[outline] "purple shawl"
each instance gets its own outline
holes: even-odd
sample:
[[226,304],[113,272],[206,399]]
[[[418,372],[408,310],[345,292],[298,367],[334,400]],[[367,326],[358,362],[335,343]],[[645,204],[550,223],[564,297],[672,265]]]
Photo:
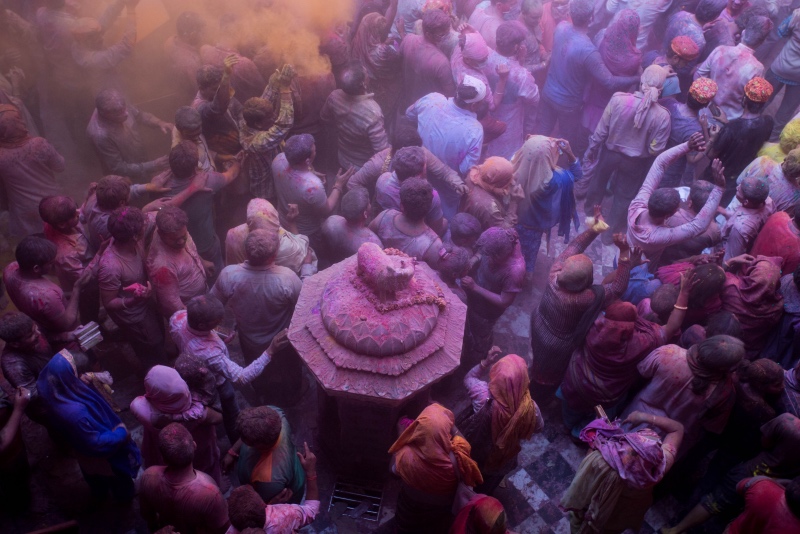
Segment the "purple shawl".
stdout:
[[666,471],[666,458],[663,452],[661,439],[654,430],[647,428],[632,432],[625,432],[620,426],[619,422],[609,423],[601,419],[597,419],[585,427],[579,437],[592,448],[599,451],[606,462],[634,489],[646,489],[655,485],[662,479]]
[[638,13],[630,8],[620,11],[616,21],[609,25],[599,46],[599,51],[603,61],[611,73],[618,76],[629,75],[634,75],[638,72],[641,62],[641,53],[636,47],[636,42],[639,30],[640,20]]

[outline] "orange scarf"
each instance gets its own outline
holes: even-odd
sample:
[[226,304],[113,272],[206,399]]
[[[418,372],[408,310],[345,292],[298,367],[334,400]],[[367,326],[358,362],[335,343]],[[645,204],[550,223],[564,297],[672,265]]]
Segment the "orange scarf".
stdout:
[[521,451],[520,442],[531,437],[536,427],[537,419],[537,410],[529,392],[529,381],[527,365],[521,357],[512,354],[504,357],[493,366],[490,372],[489,390],[493,399],[492,410],[492,438],[494,445],[487,463],[487,467],[498,467],[517,455]]
[[462,480],[469,486],[480,484],[483,480],[477,465],[470,457],[471,445],[460,436],[450,437],[454,424],[454,416],[451,411],[436,403],[427,407],[414,422],[409,425],[388,451],[395,456],[395,464],[397,472],[405,483],[414,488],[429,493],[446,495],[455,492],[457,480],[450,457],[450,451],[454,454],[461,473]]

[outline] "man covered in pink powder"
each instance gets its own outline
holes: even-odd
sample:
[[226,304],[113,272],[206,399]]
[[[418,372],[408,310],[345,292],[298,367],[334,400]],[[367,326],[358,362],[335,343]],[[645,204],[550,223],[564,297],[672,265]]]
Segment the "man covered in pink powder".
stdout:
[[403,83],[398,110],[402,113],[412,104],[429,93],[440,93],[447,97],[451,97],[455,95],[456,88],[447,56],[438,48],[437,44],[448,35],[451,27],[451,18],[441,10],[434,9],[424,13],[422,19],[423,35],[409,34],[404,37],[400,46],[400,54],[402,62]]
[[213,271],[214,265],[200,257],[193,241],[187,230],[188,216],[179,207],[167,206],[158,211],[156,218],[156,230],[149,248],[146,262],[148,277],[151,281],[160,312],[165,317],[169,318],[177,311],[184,308],[186,303],[193,297],[206,294],[206,271]]
[[81,291],[93,276],[91,270],[85,270],[79,278],[74,282],[69,300],[65,296],[63,290],[45,277],[50,271],[56,259],[58,247],[42,237],[28,236],[21,241],[15,251],[16,261],[9,264],[3,272],[3,278],[9,297],[18,310],[32,318],[53,347],[63,348],[72,338],[72,333],[79,325],[78,307]]

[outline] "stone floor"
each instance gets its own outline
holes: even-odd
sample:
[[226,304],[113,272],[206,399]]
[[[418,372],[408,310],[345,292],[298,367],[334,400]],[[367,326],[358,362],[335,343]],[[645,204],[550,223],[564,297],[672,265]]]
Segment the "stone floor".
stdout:
[[[555,401],[541,407],[546,421],[544,431],[523,444],[516,468],[495,492],[508,512],[510,527],[522,534],[569,533],[569,523],[558,507],[560,497],[569,485],[585,452],[571,441],[561,423],[560,405]],[[74,461],[55,450],[41,427],[25,420],[24,431],[33,473],[34,503],[31,511],[18,518],[0,518],[0,532],[17,534],[49,526],[68,519],[78,519],[82,532],[147,532],[136,507],[92,506],[88,500],[87,490]],[[390,477],[384,486],[383,505],[379,521],[350,518],[342,506],[329,509],[330,497],[337,479],[334,466],[320,453],[319,476],[322,498],[322,510],[316,521],[303,532],[319,534],[391,533],[394,504],[399,486],[397,479]],[[543,245],[534,277],[497,324],[495,341],[506,353],[517,353],[530,360],[529,327],[530,312],[536,308],[551,261]],[[103,349],[103,358],[116,379],[115,398],[120,406],[127,407],[133,398],[142,393],[142,380],[126,370],[135,364],[129,351],[123,344],[107,343]],[[308,388],[297,405],[285,409],[293,428],[295,444],[301,445],[306,440],[315,452],[321,450],[316,427],[316,393],[312,378],[308,376],[306,380]],[[694,503],[690,483],[682,490],[674,491],[658,499],[647,515],[642,533],[652,533],[681,516]],[[455,376],[447,388],[437,388],[434,398],[457,412],[467,405],[461,385],[461,376]],[[596,279],[601,279],[612,270],[615,248],[602,246],[598,241],[587,251],[596,262]],[[120,414],[137,441],[141,439],[141,428],[126,409]],[[722,532],[722,525],[709,525],[695,532]],[[554,243],[552,256],[564,249],[563,243]],[[249,391],[244,391],[239,403],[246,405]],[[219,447],[225,451],[229,445],[223,436]],[[221,428],[217,435],[225,436]]]

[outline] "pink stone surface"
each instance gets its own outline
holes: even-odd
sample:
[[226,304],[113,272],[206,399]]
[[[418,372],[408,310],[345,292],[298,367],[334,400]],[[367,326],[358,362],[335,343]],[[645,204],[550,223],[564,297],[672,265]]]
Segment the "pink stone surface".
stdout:
[[[323,321],[323,293],[334,287],[354,288],[350,282],[357,268],[357,257],[353,256],[305,280],[289,330],[289,339],[325,391],[330,395],[357,397],[382,403],[397,404],[434,383],[455,370],[460,362],[467,307],[445,285],[440,283],[435,272],[424,263],[415,265],[415,277],[408,287],[434,287],[444,295],[446,306],[441,311],[434,305],[420,305],[380,314],[364,296],[348,290],[337,308],[340,315],[350,308],[353,336],[362,335],[366,338],[365,332],[385,331],[387,338],[393,332],[403,335],[410,333],[417,344],[404,352],[380,357],[357,353],[336,340]],[[328,293],[324,299],[331,299],[339,291]],[[431,311],[430,306],[435,307],[439,318]],[[364,312],[372,307],[375,315]],[[415,308],[428,309],[423,314]],[[423,335],[429,328],[431,333]]]

